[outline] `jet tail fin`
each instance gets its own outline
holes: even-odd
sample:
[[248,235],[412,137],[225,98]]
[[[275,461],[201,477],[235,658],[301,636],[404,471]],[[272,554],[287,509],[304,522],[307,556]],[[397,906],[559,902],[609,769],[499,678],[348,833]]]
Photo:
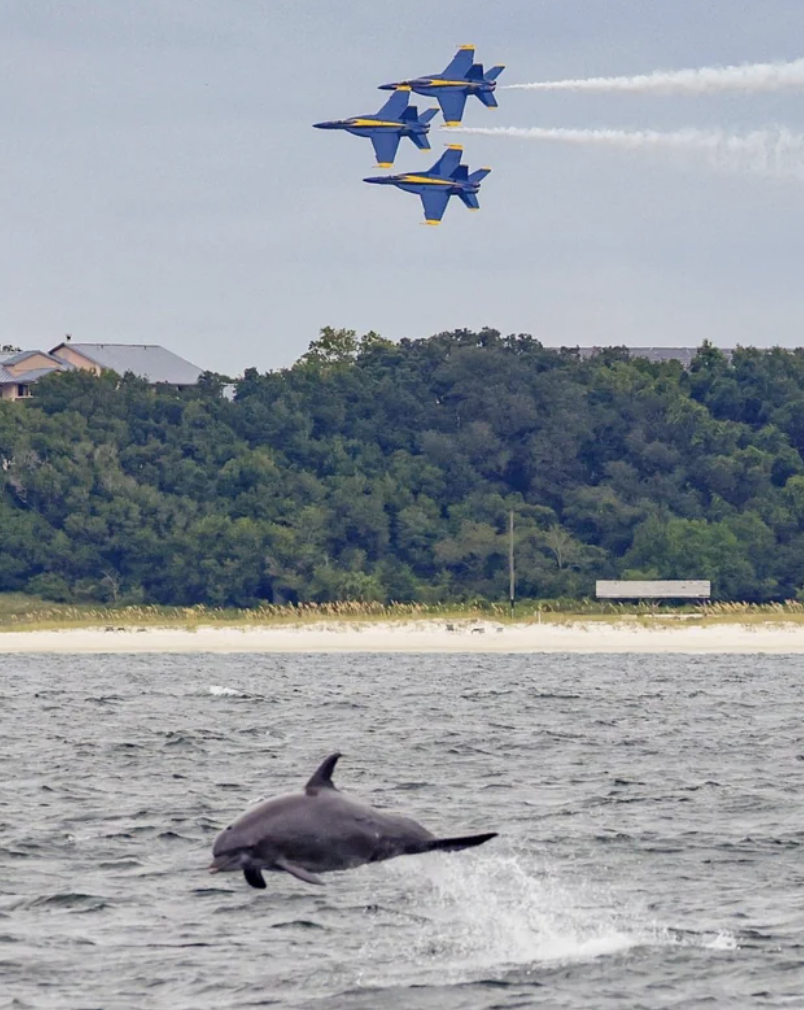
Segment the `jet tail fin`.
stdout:
[[477,93],[477,96],[486,107],[493,108],[498,107],[498,103],[493,92],[487,91],[482,91]]
[[466,80],[482,80],[484,77],[484,68],[482,63],[475,63],[468,71],[466,75]]
[[470,174],[467,180],[472,183],[479,183],[491,172],[491,168],[482,168]]
[[480,208],[479,201],[475,193],[459,192],[457,195],[468,209],[473,210],[479,210]]
[[485,78],[488,81],[495,81],[505,68],[505,65],[497,65],[493,67],[486,73]]
[[439,839],[435,839],[426,843],[425,851],[458,851],[468,848],[478,846],[496,837],[498,833],[492,832],[483,834],[453,838]]
[[428,108],[420,115],[419,120],[420,123],[425,124],[429,123],[433,118],[440,110],[436,108]]
[[410,138],[417,147],[422,150],[429,150],[431,146],[428,137],[422,133],[415,133],[410,135]]

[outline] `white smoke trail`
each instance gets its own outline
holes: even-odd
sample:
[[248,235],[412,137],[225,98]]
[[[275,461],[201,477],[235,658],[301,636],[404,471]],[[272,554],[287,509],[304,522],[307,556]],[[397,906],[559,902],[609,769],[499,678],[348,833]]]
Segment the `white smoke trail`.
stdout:
[[706,94],[718,92],[768,92],[804,87],[804,58],[788,62],[761,63],[671,71],[658,71],[643,75],[589,78],[527,83],[499,86],[505,89],[653,93],[676,94]]
[[739,136],[720,130],[685,129],[667,132],[650,130],[628,131],[607,129],[520,128],[514,127],[479,128],[467,127],[445,128],[445,132],[517,138],[582,146],[601,146],[630,150],[651,150],[683,157],[691,155],[702,157],[708,166],[719,171],[756,174],[768,178],[792,178],[804,181],[804,136],[782,128],[757,130]]

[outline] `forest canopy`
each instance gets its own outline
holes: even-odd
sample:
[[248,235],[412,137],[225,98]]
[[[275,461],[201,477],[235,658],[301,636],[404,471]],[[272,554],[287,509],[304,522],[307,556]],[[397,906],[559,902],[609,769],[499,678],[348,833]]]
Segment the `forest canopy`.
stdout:
[[547,349],[531,336],[460,330],[394,344],[378,335],[326,328],[291,368],[261,374],[249,368],[229,399],[221,377],[207,373],[194,389],[157,388],[130,374],[67,372],[44,377],[30,401],[0,403],[0,590],[36,593],[49,599],[241,606],[335,600],[455,602],[507,599],[508,513],[515,513],[518,596],[536,599],[590,597],[598,578],[705,578],[718,599],[762,601],[792,598],[804,588],[804,351],[738,349],[728,355],[704,343],[687,371],[676,361],[652,362],[615,347],[583,360],[575,349]]

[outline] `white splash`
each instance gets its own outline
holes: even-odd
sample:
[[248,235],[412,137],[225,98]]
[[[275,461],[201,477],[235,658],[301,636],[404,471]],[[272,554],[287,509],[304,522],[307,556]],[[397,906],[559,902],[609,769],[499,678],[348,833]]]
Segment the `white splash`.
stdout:
[[721,932],[703,943],[703,948],[718,951],[730,951],[739,949],[739,944],[733,934],[726,932]]
[[213,685],[209,689],[210,695],[217,697],[243,697],[242,693],[235,689],[229,687]]
[[479,128],[462,127],[443,128],[446,132],[515,138],[582,146],[603,146],[631,151],[646,150],[701,160],[710,168],[718,171],[755,174],[767,178],[791,178],[804,181],[804,136],[783,128],[755,130],[744,134],[735,134],[719,129],[705,130],[689,128],[675,131],[594,129],[534,128],[505,127]]
[[423,931],[422,949],[448,948],[465,956],[468,964],[485,965],[580,961],[621,952],[646,941],[645,932],[624,921],[613,906],[611,895],[593,886],[570,888],[566,881],[549,873],[533,873],[517,856],[476,857],[471,866],[444,857],[425,860],[422,867],[430,888],[423,911],[433,919],[436,928]]
[[382,876],[383,900],[390,904],[359,951],[361,968],[355,983],[367,987],[410,984],[459,984],[479,979],[527,977],[533,972],[610,957],[621,957],[639,949],[689,947],[721,951],[737,949],[737,942],[730,933],[678,931],[656,922],[641,900],[568,866],[558,868],[526,854],[466,854],[459,860],[443,854],[417,857],[416,861],[384,864]]
[[[394,902],[402,932],[377,930],[364,947],[360,985],[377,985],[403,981],[414,971],[417,982],[458,983],[515,971],[528,973],[540,966],[569,964],[622,954],[636,947],[675,942],[667,931],[621,907],[608,888],[574,877],[571,881],[532,865],[531,861],[517,856],[465,856],[461,861],[438,855],[418,858],[414,874],[402,866],[386,868],[385,891],[390,873],[403,891]],[[388,964],[394,968],[389,978]]]
[[709,94],[719,92],[770,92],[804,87],[804,58],[788,62],[759,63],[669,71],[657,71],[647,74],[628,76],[598,77],[505,85],[504,88],[512,90],[550,90],[682,94]]

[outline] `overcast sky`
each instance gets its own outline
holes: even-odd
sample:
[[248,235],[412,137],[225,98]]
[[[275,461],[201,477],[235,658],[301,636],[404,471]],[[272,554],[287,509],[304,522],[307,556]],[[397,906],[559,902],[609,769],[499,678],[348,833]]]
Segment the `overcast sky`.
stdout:
[[[426,0],[348,0],[3,0],[0,4],[0,342],[49,349],[69,332],[77,342],[159,342],[200,366],[236,375],[252,365],[263,371],[292,364],[325,325],[377,331],[389,338],[418,337],[463,326],[531,333],[547,345],[696,345],[706,337],[721,345],[804,345],[804,183],[715,173],[693,160],[680,165],[654,153],[566,147],[477,135],[462,139],[469,168],[491,165],[477,215],[452,200],[441,228],[422,228],[419,199],[391,188],[368,186],[361,179],[377,172],[368,140],[311,129],[315,121],[376,111],[388,95],[375,89],[383,82],[442,70],[460,43],[474,43],[484,64],[506,63],[500,84],[558,78],[645,73],[654,70],[804,57],[803,0]],[[740,131],[779,123],[804,132],[803,93],[711,96],[635,96],[501,91],[496,112],[469,101],[465,125],[640,128],[721,127]],[[429,168],[450,137],[433,130],[434,155],[402,141],[396,170]]]

